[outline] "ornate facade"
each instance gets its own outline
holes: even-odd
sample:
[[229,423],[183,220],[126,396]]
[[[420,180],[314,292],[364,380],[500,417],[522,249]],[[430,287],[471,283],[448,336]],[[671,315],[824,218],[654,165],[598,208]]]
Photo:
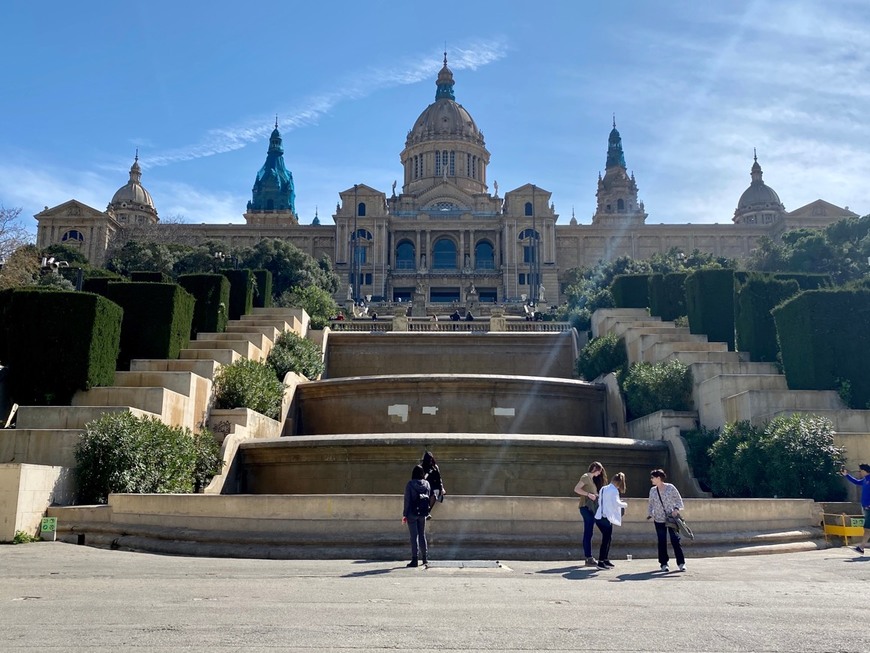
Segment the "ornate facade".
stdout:
[[[296,216],[294,180],[284,161],[284,151],[277,123],[270,139],[266,162],[257,174],[243,224],[160,225],[166,229],[183,229],[207,240],[223,242],[228,248],[249,246],[264,238],[285,238],[314,257],[329,256],[347,284],[336,300],[413,301],[416,307],[441,303],[498,303],[516,301],[551,304],[562,300],[560,283],[566,271],[623,255],[641,259],[676,247],[688,253],[696,249],[731,258],[746,258],[762,236],[777,237],[785,230],[800,227],[820,227],[857,214],[821,200],[787,213],[776,192],[765,184],[756,156],[751,169],[751,184],[738,201],[732,224],[649,224],[633,173],[628,175],[620,134],[614,121],[609,137],[604,177],[599,174],[596,209],[590,224],[581,224],[572,216],[569,224],[559,225],[550,191],[529,183],[499,195],[498,183],[488,184],[489,153],[482,133],[469,112],[455,100],[454,78],[446,57],[436,80],[435,101],[426,107],[410,128],[400,157],[404,178],[399,194],[394,181],[390,195],[359,182],[340,192],[332,225],[300,225]],[[62,242],[80,247],[93,262],[102,262],[109,239],[123,223],[148,224],[159,221],[150,195],[142,186],[137,154],[127,184],[118,190],[104,213],[73,200],[37,214],[39,247]]]

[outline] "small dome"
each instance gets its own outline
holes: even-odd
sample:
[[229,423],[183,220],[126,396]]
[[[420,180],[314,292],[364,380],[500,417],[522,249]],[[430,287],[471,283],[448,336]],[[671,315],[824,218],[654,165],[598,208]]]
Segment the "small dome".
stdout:
[[762,171],[756,156],[751,170],[751,184],[741,196],[738,202],[737,212],[742,212],[751,209],[773,208],[782,209],[782,204],[778,195],[774,190],[763,182]]
[[138,153],[130,170],[130,180],[114,194],[110,204],[113,205],[142,205],[154,209],[153,201],[150,194],[141,184],[141,169],[138,163]]

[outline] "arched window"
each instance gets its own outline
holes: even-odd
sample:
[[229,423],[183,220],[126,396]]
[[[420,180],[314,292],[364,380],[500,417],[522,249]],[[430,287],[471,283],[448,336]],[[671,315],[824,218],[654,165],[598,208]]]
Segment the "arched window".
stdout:
[[362,217],[366,216],[366,205],[363,201],[358,204],[357,211],[357,216]]
[[619,198],[617,201],[617,212],[624,212],[625,210],[625,203],[623,199]]
[[489,270],[494,269],[494,247],[487,241],[482,240],[477,243],[475,247],[475,265],[476,269],[485,270]]
[[80,231],[76,230],[69,230],[62,235],[61,242],[68,242],[73,241],[69,244],[76,243],[80,243],[84,241],[84,236]]
[[433,269],[457,269],[457,251],[455,243],[448,238],[441,238],[434,243],[433,250],[433,260],[432,265]]
[[525,205],[525,216],[532,216],[533,214],[533,207],[531,202],[526,202]]
[[397,245],[395,259],[395,268],[398,270],[413,270],[416,268],[415,255],[415,247],[413,243],[407,240],[403,240]]

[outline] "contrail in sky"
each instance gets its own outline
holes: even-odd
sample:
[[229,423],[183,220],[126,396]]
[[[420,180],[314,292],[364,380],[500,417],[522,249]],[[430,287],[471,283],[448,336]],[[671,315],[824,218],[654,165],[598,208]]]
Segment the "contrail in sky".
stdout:
[[[293,109],[280,116],[280,128],[284,133],[303,127],[316,124],[323,115],[342,102],[361,98],[383,89],[415,83],[433,76],[437,65],[432,56],[428,55],[401,67],[371,69],[352,76],[351,81],[334,85],[337,91],[312,96],[304,100],[299,108]],[[253,142],[262,141],[272,131],[272,119],[269,117],[250,121],[245,124],[208,130],[204,138],[198,143],[169,150],[162,153],[150,154],[141,163],[142,167],[158,167],[189,160],[212,156],[242,148]],[[448,55],[450,68],[454,70],[476,69],[506,57],[508,47],[501,39],[470,43],[463,47],[449,48]]]

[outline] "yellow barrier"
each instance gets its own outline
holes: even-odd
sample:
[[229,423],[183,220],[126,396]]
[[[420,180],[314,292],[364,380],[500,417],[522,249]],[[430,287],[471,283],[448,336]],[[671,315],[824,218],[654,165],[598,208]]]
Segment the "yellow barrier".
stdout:
[[828,535],[843,537],[846,545],[849,544],[848,537],[862,537],[864,532],[864,520],[862,515],[853,515],[824,513],[824,532],[827,543]]

